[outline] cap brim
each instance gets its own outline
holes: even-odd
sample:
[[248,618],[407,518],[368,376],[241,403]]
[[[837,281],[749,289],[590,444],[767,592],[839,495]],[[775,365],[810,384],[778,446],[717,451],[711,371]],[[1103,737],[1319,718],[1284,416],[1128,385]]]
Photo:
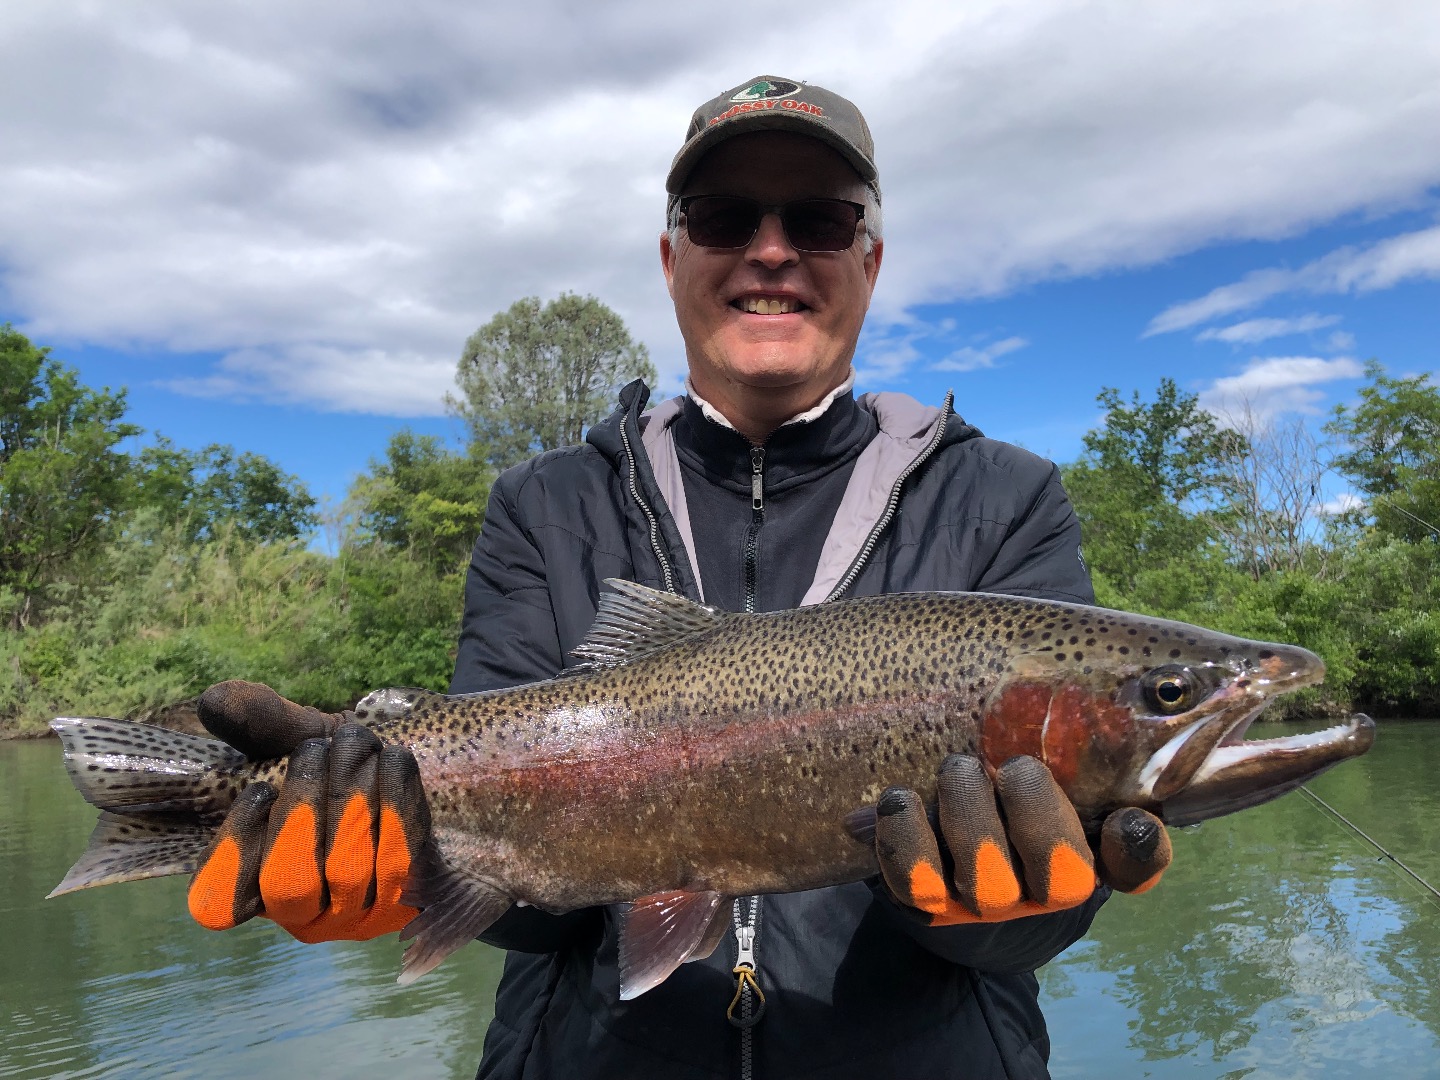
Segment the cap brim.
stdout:
[[761,130],[775,130],[792,132],[814,138],[832,147],[844,157],[865,183],[872,183],[879,177],[875,166],[848,141],[821,122],[799,113],[777,112],[750,113],[711,125],[682,148],[673,161],[666,180],[666,191],[673,195],[682,194],[685,182],[702,157],[721,142],[738,135]]

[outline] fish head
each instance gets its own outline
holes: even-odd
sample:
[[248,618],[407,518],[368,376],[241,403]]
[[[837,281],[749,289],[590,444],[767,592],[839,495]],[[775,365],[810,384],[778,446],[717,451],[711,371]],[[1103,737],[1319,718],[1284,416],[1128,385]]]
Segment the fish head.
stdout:
[[1191,824],[1265,802],[1293,789],[1338,762],[1365,752],[1374,740],[1374,723],[1362,715],[1324,731],[1264,740],[1244,738],[1259,713],[1277,697],[1323,681],[1325,666],[1318,656],[1297,646],[1247,640],[1175,622],[1075,606],[1052,614],[1049,636],[1034,635],[1011,659],[986,702],[982,728],[983,755],[994,767],[1020,752],[1042,759],[1090,826],[1096,825],[1112,810],[1126,806],[1145,807],[1170,825]]

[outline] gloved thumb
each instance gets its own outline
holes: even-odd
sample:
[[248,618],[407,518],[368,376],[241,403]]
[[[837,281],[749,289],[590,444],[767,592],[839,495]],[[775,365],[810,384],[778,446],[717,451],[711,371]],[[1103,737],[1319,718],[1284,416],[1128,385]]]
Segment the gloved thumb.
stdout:
[[1102,825],[1098,853],[1102,880],[1117,890],[1134,894],[1143,893],[1155,885],[1170,864],[1173,852],[1167,830],[1160,819],[1142,809],[1131,807],[1118,810],[1109,815]]
[[196,710],[201,723],[212,735],[245,754],[248,759],[260,761],[288,756],[308,739],[327,737],[346,720],[343,714],[331,714],[287,700],[266,685],[242,680],[229,680],[211,686],[200,697]]

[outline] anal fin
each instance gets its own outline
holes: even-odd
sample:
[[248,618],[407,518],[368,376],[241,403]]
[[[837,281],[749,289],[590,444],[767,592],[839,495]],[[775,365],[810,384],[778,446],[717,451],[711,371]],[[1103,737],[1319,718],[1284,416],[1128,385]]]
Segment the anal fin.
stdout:
[[[724,918],[721,894],[712,891],[694,892],[675,890],[648,895],[627,906],[621,915],[619,954],[621,1000],[631,1000],[658,985],[705,944],[713,951],[723,934]],[[713,934],[713,923],[721,923],[720,931]]]
[[426,845],[412,870],[401,902],[422,909],[399,934],[400,941],[411,941],[402,958],[402,969],[397,981],[402,985],[408,985],[433,969],[452,953],[474,939],[500,917],[512,904],[512,899],[488,883],[448,865],[432,843]]

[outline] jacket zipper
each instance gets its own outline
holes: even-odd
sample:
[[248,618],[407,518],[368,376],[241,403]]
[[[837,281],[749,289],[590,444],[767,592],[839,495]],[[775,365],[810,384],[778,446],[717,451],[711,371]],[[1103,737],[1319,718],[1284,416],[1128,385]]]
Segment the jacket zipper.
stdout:
[[620,435],[630,467],[629,471],[628,486],[631,494],[647,518],[652,549],[660,565],[664,584],[666,591],[674,593],[679,591],[675,588],[673,574],[669,560],[660,544],[658,520],[652,509],[641,494],[637,480],[637,464],[627,428],[630,417],[625,417],[620,426]]
[[745,580],[744,599],[746,613],[754,613],[756,609],[758,582],[758,546],[759,532],[764,520],[764,463],[765,451],[763,447],[751,447],[752,472],[751,477],[752,511],[752,521],[747,531],[744,553],[744,576]]
[[916,458],[900,473],[892,487],[885,509],[868,535],[864,544],[844,576],[823,602],[829,602],[838,598],[854,583],[877,544],[880,536],[888,526],[896,511],[904,483],[935,451],[943,438],[953,406],[953,390],[947,392],[942,408],[942,414],[931,440]]

